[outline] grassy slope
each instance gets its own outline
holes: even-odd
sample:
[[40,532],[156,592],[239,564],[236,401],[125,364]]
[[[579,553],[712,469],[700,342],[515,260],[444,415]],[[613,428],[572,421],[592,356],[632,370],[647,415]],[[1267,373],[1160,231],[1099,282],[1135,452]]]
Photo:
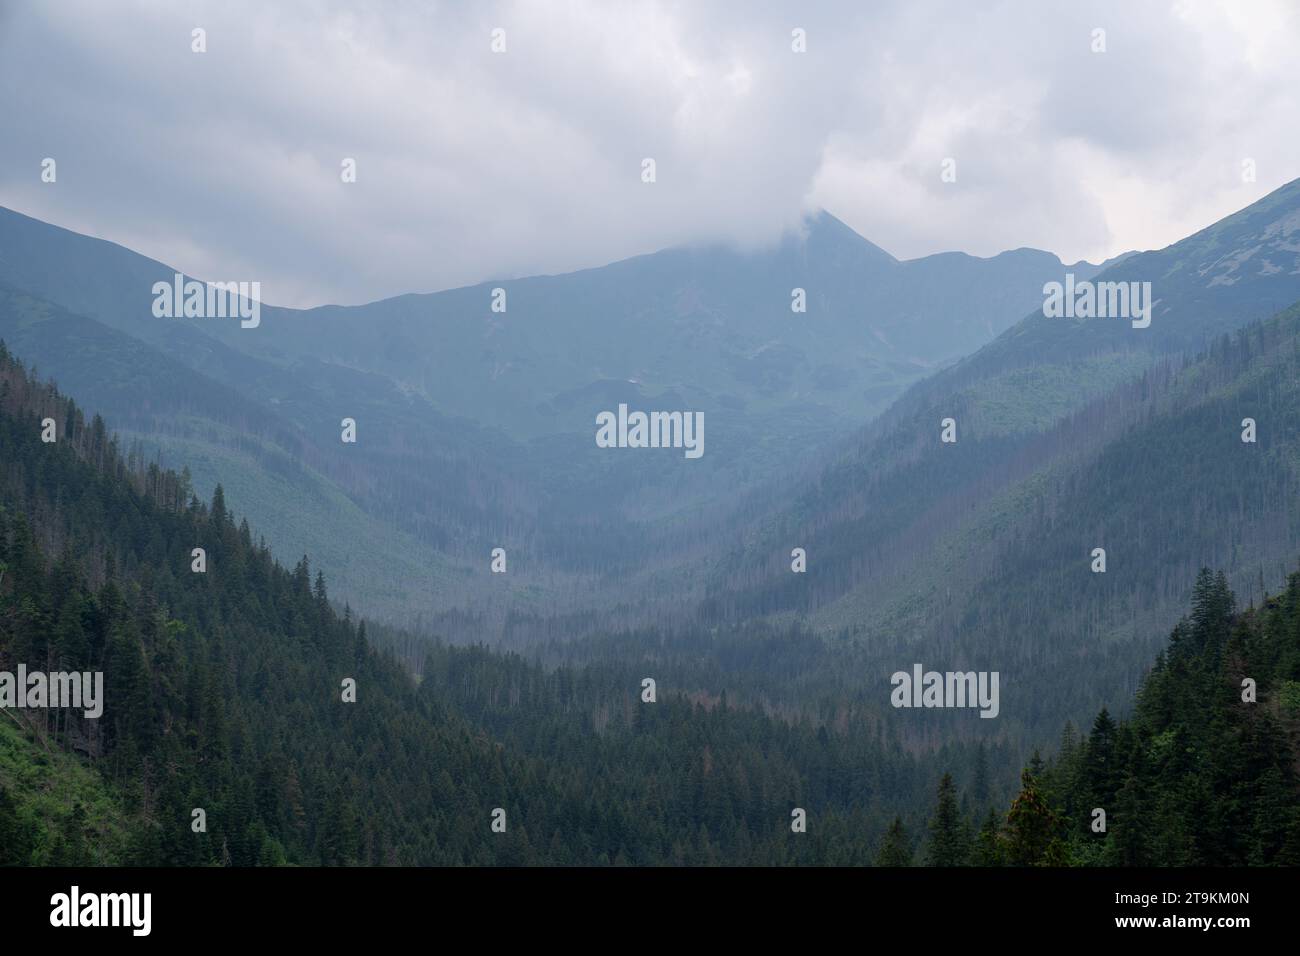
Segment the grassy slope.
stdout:
[[[334,582],[333,597],[369,615],[385,616],[411,608],[441,604],[465,588],[466,571],[452,567],[447,558],[430,547],[368,515],[327,478],[305,467],[289,474],[268,466],[237,446],[238,434],[205,421],[199,435],[178,437],[122,432],[124,440],[137,439],[147,447],[161,447],[164,466],[189,467],[197,496],[208,501],[219,482],[233,510],[266,538],[278,560],[292,565],[304,554]],[[288,457],[277,449],[263,447],[262,456]]]
[[85,818],[80,828],[92,860],[98,865],[115,865],[125,862],[126,836],[122,823],[124,816],[120,800],[100,775],[76,758],[56,748],[49,752],[7,712],[0,719],[0,782],[16,805],[19,821],[32,840],[31,865],[50,865],[57,862],[56,849],[79,807]]

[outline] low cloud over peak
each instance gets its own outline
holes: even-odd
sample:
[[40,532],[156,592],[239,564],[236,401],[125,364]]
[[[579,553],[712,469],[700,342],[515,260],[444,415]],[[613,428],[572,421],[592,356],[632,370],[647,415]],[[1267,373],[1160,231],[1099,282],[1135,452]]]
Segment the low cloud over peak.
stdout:
[[[354,8],[329,2],[286,8],[231,0],[182,6],[77,2],[47,6],[7,5],[0,16],[0,205],[115,241],[199,275],[260,280],[268,300],[303,306],[453,287],[486,278],[569,271],[693,241],[725,241],[752,248],[774,243],[820,207],[902,260],[954,248],[982,257],[1025,245],[1052,250],[1065,261],[1098,261],[1131,248],[1159,248],[1249,203],[1296,175],[1297,126],[1276,119],[1300,114],[1300,95],[1289,73],[1300,22],[1287,3],[1094,4],[1027,17],[1021,4],[984,8],[921,3],[828,3],[811,11],[733,4],[485,3],[470,8],[410,2]],[[58,161],[57,184],[40,181],[44,158]],[[342,163],[355,160],[356,183],[341,182]],[[192,52],[193,30],[205,30],[206,53]]]

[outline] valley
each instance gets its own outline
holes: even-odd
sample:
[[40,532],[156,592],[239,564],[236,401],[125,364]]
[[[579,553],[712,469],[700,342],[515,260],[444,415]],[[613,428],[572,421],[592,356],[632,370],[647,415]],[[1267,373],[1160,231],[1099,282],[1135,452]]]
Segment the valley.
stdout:
[[[973,812],[1015,800],[1020,767],[1069,806],[1073,732],[1100,710],[1144,722],[1144,680],[1210,566],[1254,614],[1294,584],[1300,456],[1300,268],[1281,268],[1300,192],[1298,183],[1167,249],[1127,256],[1095,273],[1099,289],[1159,276],[1133,321],[1044,315],[1043,285],[1088,271],[1028,256],[1019,301],[984,345],[961,357],[945,342],[920,361],[874,312],[918,265],[896,261],[824,214],[766,259],[686,249],[616,264],[617,282],[588,274],[515,281],[493,321],[487,287],[302,314],[262,304],[257,327],[150,316],[151,275],[170,268],[8,213],[0,214],[0,321],[10,413],[4,542],[10,649],[105,666],[108,732],[60,729],[70,744],[113,755],[99,765],[130,834],[112,858],[248,862],[870,862],[925,826],[933,782],[951,773]],[[289,712],[265,698],[273,682],[336,688],[344,676],[377,708],[334,743],[272,744]],[[155,825],[156,799],[175,811],[213,791],[224,842],[184,846]],[[1084,862],[1101,859],[1063,819],[1060,843],[1019,850],[996,821],[986,854]],[[113,699],[152,701],[216,752],[204,767],[149,720],[115,709]],[[567,302],[627,317],[617,347],[601,352]],[[63,423],[71,447],[38,448],[22,417],[38,407]],[[513,839],[490,851],[476,840],[473,820],[507,804]],[[795,845],[770,823],[812,803],[813,845]],[[63,831],[32,850],[45,861],[76,849],[82,822],[61,816]],[[754,338],[745,346],[724,331],[741,314],[719,285],[731,270]],[[159,746],[171,754],[180,776],[131,782]],[[414,788],[458,808],[430,819],[398,795]],[[197,539],[209,563],[201,584],[180,573]],[[336,771],[332,747],[348,751],[374,780]],[[646,299],[609,303],[644,270]],[[45,375],[106,415],[90,421]],[[1270,269],[1240,267],[1271,236]],[[347,718],[303,711],[300,717],[341,732]],[[1066,727],[1058,764],[1033,764]],[[688,840],[665,822],[687,815],[701,826]],[[254,735],[261,771],[234,760]],[[266,706],[278,716],[254,733],[248,709]],[[647,332],[649,307],[682,335]],[[1265,695],[1276,702],[1291,672],[1281,664]],[[21,624],[27,612],[63,622],[56,631]],[[789,310],[792,287],[808,289],[806,314]],[[292,821],[329,818],[331,837]],[[1149,852],[1109,840],[1105,854]],[[473,774],[427,776],[450,762]],[[1256,442],[1242,442],[1243,419],[1256,421]],[[79,265],[82,282],[47,281]],[[36,266],[39,248],[67,264]]]

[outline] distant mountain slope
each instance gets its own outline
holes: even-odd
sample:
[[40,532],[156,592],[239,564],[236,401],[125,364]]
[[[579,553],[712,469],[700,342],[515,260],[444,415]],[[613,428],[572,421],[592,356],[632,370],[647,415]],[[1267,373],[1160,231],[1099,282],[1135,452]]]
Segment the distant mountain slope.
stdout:
[[[259,329],[239,329],[236,323],[204,320],[157,320],[151,313],[153,282],[170,281],[175,270],[106,242],[79,235],[0,209],[0,280],[152,341],[170,324],[190,324],[255,355],[284,362],[305,356],[383,374],[429,397],[437,408],[527,438],[559,432],[590,432],[588,417],[562,399],[603,382],[634,382],[648,395],[674,389],[693,401],[769,411],[809,403],[833,418],[854,422],[882,408],[905,384],[983,344],[1041,298],[1042,284],[1063,266],[1051,254],[1022,249],[985,260],[954,252],[901,263],[823,211],[810,219],[803,234],[788,235],[773,248],[751,252],[708,246],[673,249],[567,275],[501,280],[430,295],[407,295],[362,306],[293,310],[265,307]],[[790,311],[794,288],[806,291],[807,313]],[[506,312],[492,312],[492,288],[506,290]],[[1073,268],[1087,276],[1098,268],[1082,262]]]
[[[1239,592],[1256,598],[1285,579],[1300,545],[1300,372],[1300,311],[1299,306],[1222,342],[1187,367],[1163,366],[1071,416],[1031,445],[1017,446],[1004,436],[964,438],[950,449],[953,464],[969,459],[982,465],[984,484],[948,489],[943,474],[918,465],[876,489],[900,510],[814,522],[806,516],[775,526],[751,544],[750,552],[771,555],[760,574],[737,552],[724,567],[748,587],[715,586],[704,606],[711,618],[798,612],[823,630],[851,641],[866,659],[859,664],[867,674],[888,672],[911,660],[1001,672],[1004,698],[998,732],[1041,741],[1067,720],[1081,721],[1100,706],[1123,706],[1157,647],[1158,636],[1175,621],[1199,566],[1221,566]],[[789,572],[789,545],[807,548],[809,572]],[[1243,419],[1255,420],[1258,441],[1242,442]],[[1105,550],[1105,571],[1095,571],[1097,547]]]
[[[1064,379],[1080,379],[1078,386],[1068,385],[1083,395],[1105,389],[1088,388],[1089,360],[1117,360],[1132,366],[1147,361],[1147,355],[1202,349],[1212,338],[1249,322],[1273,315],[1300,299],[1300,180],[1296,180],[1232,215],[1164,249],[1129,255],[1094,277],[1100,282],[1150,282],[1155,303],[1150,328],[1136,329],[1125,319],[1048,318],[1040,306],[988,345],[916,387],[894,411],[900,416],[934,400],[968,390],[977,394],[986,383],[1003,382],[1005,376],[1028,368],[1057,367]],[[1029,390],[1016,398],[1027,404],[1040,396]],[[1012,423],[1000,423],[1013,431]]]
[[[1222,567],[1243,593],[1280,582],[1300,544],[1294,501],[1300,489],[1300,396],[1295,389],[1300,316],[1295,308],[1242,329],[1245,318],[1289,295],[1300,301],[1300,264],[1296,258],[1300,185],[1293,184],[1219,225],[1158,253],[1133,256],[1099,277],[1169,276],[1149,330],[1108,318],[1088,322],[1032,317],[971,358],[921,384],[862,435],[852,449],[787,493],[745,503],[753,519],[716,536],[726,541],[711,565],[704,611],[713,620],[752,614],[805,614],[824,631],[847,633],[867,645],[975,666],[977,662],[1032,682],[1044,692],[1004,711],[1005,719],[1044,729],[1126,698],[1154,648],[1140,642],[1172,625],[1198,567]],[[807,549],[808,573],[790,573],[790,549]],[[1240,442],[1245,417],[1259,423],[1258,443]],[[1091,573],[1091,551],[1106,548],[1108,572]],[[955,419],[957,442],[941,442],[941,419]],[[1185,350],[1200,341],[1209,349],[1184,369]],[[1287,269],[1241,267],[1262,257],[1277,266],[1288,254]]]
[[[346,476],[331,453],[259,401],[255,389],[232,389],[123,333],[0,284],[0,340],[20,354],[41,354],[40,372],[102,408],[129,446],[123,452],[150,462],[160,450],[168,465],[183,466],[196,490],[207,497],[219,483],[247,507],[247,515],[277,543],[279,557],[290,562],[305,552],[316,555],[323,566],[348,575],[339,595],[379,611],[463,597],[462,573],[451,570],[433,547],[387,525],[348,497]],[[227,347],[204,340],[205,362],[219,362]],[[233,353],[238,361],[251,366],[255,361]]]
[[[430,395],[437,405],[523,435],[585,430],[598,405],[557,402],[580,386],[601,381],[635,382],[646,395],[670,390],[724,419],[728,409],[752,410],[771,441],[794,437],[779,412],[806,404],[833,420],[859,421],[879,410],[907,383],[977,347],[1041,297],[1042,282],[1062,269],[1058,259],[1047,253],[1019,249],[985,261],[957,253],[901,264],[823,211],[808,222],[806,235],[787,235],[776,248],[749,253],[709,246],[673,249],[567,275],[489,282],[468,288],[347,308],[333,307],[274,317],[266,336],[287,353],[307,351],[322,359],[377,370]],[[508,312],[495,314],[489,310],[493,288],[506,290]],[[791,312],[793,289],[806,292],[806,314]]]
[[[1097,277],[1106,281],[1152,281],[1157,305],[1150,328],[1133,328],[1128,320],[1046,318],[1038,311],[974,355],[916,385],[882,417],[864,428],[848,448],[789,492],[787,485],[745,506],[755,516],[749,536],[766,527],[814,541],[821,532],[839,534],[847,524],[859,528],[860,540],[809,580],[806,600],[817,606],[879,574],[882,566],[898,565],[900,557],[921,553],[952,523],[952,516],[1000,493],[1025,474],[1027,462],[1037,467],[1075,447],[1052,442],[1051,431],[1093,401],[1135,382],[1164,358],[1206,346],[1212,339],[1300,301],[1300,184],[1299,180],[1216,225],[1162,251],[1129,256]],[[1239,264],[1260,256],[1277,265],[1287,254],[1286,268],[1244,270]],[[941,421],[954,418],[957,443],[940,441]],[[751,575],[752,560],[726,565],[733,579]],[[776,556],[764,557],[777,578],[785,563]],[[783,594],[791,585],[785,581],[772,593]],[[1236,282],[1220,282],[1224,274],[1236,274]],[[866,556],[880,554],[881,565]]]
[[[669,570],[702,542],[701,514],[728,508],[736,492],[774,478],[880,410],[909,383],[986,340],[1039,297],[1043,280],[1064,268],[1052,255],[1023,249],[986,260],[954,253],[901,263],[824,212],[773,248],[746,253],[718,246],[675,249],[569,275],[520,279],[427,295],[408,295],[364,306],[296,311],[264,306],[259,327],[243,329],[235,319],[166,319],[153,316],[153,283],[173,281],[174,269],[114,246],[0,209],[0,282],[96,320],[147,344],[181,367],[241,398],[236,427],[218,399],[172,398],[180,386],[142,374],[133,393],[105,394],[86,374],[77,379],[114,419],[190,463],[196,482],[206,490],[223,478],[246,510],[283,543],[300,540],[374,612],[414,617],[451,602],[503,614],[514,600],[527,613],[552,612],[612,596],[592,597],[608,578],[624,600],[646,603],[633,576]],[[686,462],[680,452],[614,453],[594,446],[595,415],[623,403],[640,410],[698,410],[705,414],[705,455]],[[74,339],[22,338],[22,352],[63,377],[92,365]],[[432,574],[399,574],[412,587],[375,590],[387,574],[368,554],[412,552],[403,535],[434,554]],[[329,534],[322,515],[340,496],[389,533],[320,541],[302,530]],[[282,477],[302,465],[323,477],[309,518],[284,505],[291,493]],[[275,454],[247,448],[240,434],[257,407],[279,437]],[[482,577],[489,552],[505,547],[511,559],[510,601],[501,601],[502,584]],[[343,418],[357,421],[357,445],[339,442]],[[806,290],[807,313],[791,312],[794,288]],[[492,289],[506,290],[506,312],[491,312]],[[441,566],[460,566],[450,579]]]

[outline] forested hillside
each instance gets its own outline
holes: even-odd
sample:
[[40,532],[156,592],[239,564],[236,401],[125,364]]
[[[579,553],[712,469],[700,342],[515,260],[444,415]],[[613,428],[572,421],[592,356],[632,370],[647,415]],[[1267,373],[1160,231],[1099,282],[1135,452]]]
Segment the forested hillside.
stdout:
[[[1158,301],[1150,328],[1134,330],[1125,320],[1048,318],[1037,311],[969,358],[919,383],[843,450],[831,453],[810,472],[746,503],[747,518],[723,537],[730,551],[711,568],[709,609],[724,618],[734,609],[820,611],[822,624],[831,626],[891,596],[900,602],[933,601],[934,594],[918,595],[915,590],[954,570],[959,578],[978,577],[995,563],[959,561],[944,569],[953,532],[977,517],[1003,528],[1029,478],[1056,464],[1068,471],[1085,454],[1170,406],[1156,404],[1156,393],[1169,394],[1171,373],[1196,356],[1216,380],[1243,372],[1225,337],[1269,319],[1300,300],[1300,274],[1291,245],[1300,226],[1300,182],[1294,182],[1217,224],[1165,249],[1128,257],[1099,276],[1099,281],[1150,281]],[[806,548],[816,565],[804,579],[789,576],[789,549],[796,544]],[[1200,402],[1219,396],[1181,379],[1181,393]],[[955,442],[941,442],[941,422],[950,416],[956,425]],[[1217,562],[1187,554],[1190,569]],[[832,606],[843,599],[846,613],[837,621]],[[1256,349],[1273,348],[1251,332]],[[1133,482],[1124,493],[1140,493],[1145,486]],[[1293,335],[1293,323],[1284,323],[1283,337]]]
[[[338,614],[306,558],[288,571],[232,517],[220,490],[208,506],[195,501],[183,477],[122,455],[107,431],[0,347],[0,669],[101,670],[107,699],[98,720],[67,710],[7,709],[0,735],[0,862],[9,864],[794,863],[900,865],[1294,863],[1300,850],[1300,812],[1295,773],[1300,716],[1300,574],[1259,609],[1238,613],[1223,576],[1201,574],[1192,608],[1144,684],[1132,719],[1117,725],[1104,710],[1085,741],[1067,727],[1058,758],[1030,763],[1008,815],[991,809],[1011,794],[987,748],[904,749],[896,722],[840,688],[801,685],[807,705],[795,707],[775,689],[787,676],[824,669],[829,650],[810,635],[773,633],[745,642],[721,636],[714,664],[689,653],[690,642],[654,634],[588,646],[585,666],[546,668],[515,655],[451,646],[382,629],[378,651],[346,608]],[[1241,702],[1241,680],[1249,675],[1258,687],[1256,703]],[[1107,810],[1107,832],[1090,831],[1093,806]],[[43,418],[56,421],[58,441],[41,441]],[[195,546],[206,550],[206,572],[190,569]],[[643,677],[656,677],[657,700],[644,701]],[[343,702],[343,679],[357,682],[356,703]],[[807,812],[807,832],[791,829],[796,808]],[[505,810],[506,832],[491,830],[495,809]],[[205,813],[206,833],[192,828],[196,808]]]
[[[1221,567],[1234,587],[1255,596],[1282,583],[1300,546],[1300,520],[1293,506],[1300,489],[1300,311],[1296,307],[1218,338],[1197,356],[1170,356],[1045,426],[1009,434],[999,427],[1001,406],[961,397],[948,407],[959,425],[957,442],[942,444],[937,405],[930,420],[910,419],[873,445],[829,467],[780,516],[769,516],[738,540],[728,560],[720,562],[703,608],[713,622],[756,614],[801,616],[816,630],[840,635],[889,667],[903,656],[994,669],[1057,689],[1050,695],[1010,698],[1001,720],[1039,732],[1127,699],[1158,646],[1153,638],[1176,620],[1200,566]],[[809,571],[792,575],[789,554],[792,547],[806,548]],[[1011,407],[1038,408],[1031,399],[1017,399]]]
[[[483,435],[471,426],[445,427],[436,447],[409,448],[400,431],[374,429],[363,410],[380,395],[376,379],[355,373],[302,370],[300,383],[282,402],[269,400],[265,390],[278,388],[282,377],[276,368],[177,324],[166,330],[169,347],[158,348],[94,320],[0,283],[0,336],[15,351],[114,423],[126,449],[184,464],[205,500],[218,483],[242,501],[256,501],[260,530],[279,547],[277,558],[309,552],[316,563],[347,574],[346,595],[363,596],[372,613],[394,613],[417,602],[417,595],[454,605],[474,579],[451,570],[438,548],[473,531],[484,535],[477,553],[486,554],[486,540],[518,543],[502,529],[527,522],[517,503],[528,498],[473,464],[474,458],[498,459],[501,452],[482,448]],[[378,486],[358,472],[349,446],[341,445],[334,403],[362,420],[365,460],[385,459],[382,481],[385,489],[406,484],[410,470],[438,476],[438,493],[425,503],[421,528],[401,531],[365,505],[366,496]],[[438,423],[430,407],[406,404],[401,413],[426,425]],[[304,406],[315,406],[316,429],[304,429],[295,416]],[[240,384],[227,386],[220,379],[232,377]]]
[[[933,771],[890,739],[886,727],[859,718],[838,727],[782,719],[665,681],[654,704],[641,701],[641,674],[634,666],[545,672],[534,664],[473,649],[425,648],[419,687],[395,656],[376,652],[348,610],[337,613],[305,557],[292,571],[277,564],[244,522],[235,524],[220,488],[209,506],[194,499],[183,476],[122,455],[105,428],[0,348],[0,669],[95,670],[105,673],[105,712],[96,720],[68,710],[6,710],[15,727],[0,737],[0,826],[8,862],[228,864],[600,862],[868,862],[892,812],[918,803]],[[816,821],[805,835],[790,831],[791,811],[800,806]],[[41,441],[44,418],[55,420],[57,441]],[[206,550],[206,571],[192,571],[193,548]],[[496,808],[506,810],[506,833],[490,829]],[[356,680],[356,703],[341,699],[345,678]],[[196,808],[206,812],[206,833],[191,829]]]
[[[123,458],[98,417],[88,421],[70,400],[31,379],[7,352],[0,352],[0,501],[0,560],[5,570],[0,598],[0,655],[8,670],[21,661],[33,669],[103,671],[106,697],[102,718],[88,720],[70,711],[10,710],[41,746],[81,754],[116,794],[130,836],[119,861],[175,863],[454,859],[476,851],[436,821],[469,818],[480,788],[501,777],[503,757],[461,725],[426,713],[400,667],[368,651],[362,626],[330,608],[321,577],[312,580],[305,559],[291,572],[277,565],[244,525],[235,526],[218,492],[209,508],[193,500],[179,475]],[[32,838],[31,863],[59,858],[45,821],[34,817],[35,804],[17,809]],[[462,784],[443,792],[435,767],[462,767]],[[361,705],[340,704],[340,685],[345,676],[357,680]],[[51,417],[60,431],[56,443],[41,442],[41,419]],[[206,549],[207,573],[191,571],[191,549]],[[190,830],[195,807],[206,812],[207,833]],[[9,796],[21,804],[35,799],[38,787]],[[429,802],[411,801],[404,789],[422,789]]]
[[1104,708],[1083,738],[1067,725],[1056,758],[1046,763],[1036,759],[1023,773],[1021,791],[1003,822],[992,815],[980,832],[971,857],[979,862],[1036,865],[1189,866],[1300,865],[1300,572],[1291,575],[1283,592],[1241,612],[1222,574],[1203,570],[1196,580],[1189,615],[1178,624],[1140,690],[1132,718],[1117,723]]

